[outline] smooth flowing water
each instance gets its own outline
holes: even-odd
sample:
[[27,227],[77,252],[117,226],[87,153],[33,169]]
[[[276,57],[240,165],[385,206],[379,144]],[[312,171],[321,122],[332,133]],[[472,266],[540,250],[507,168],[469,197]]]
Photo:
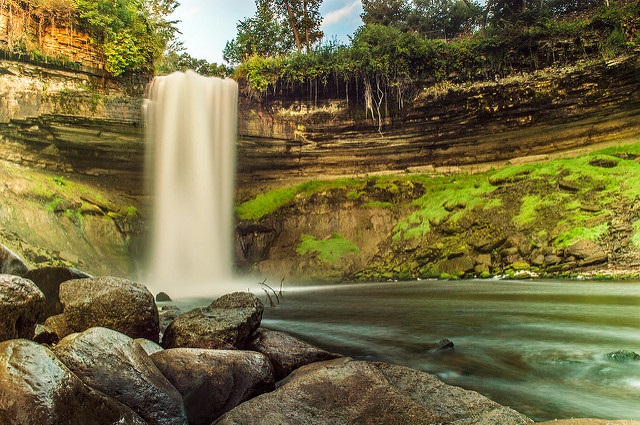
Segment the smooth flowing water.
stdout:
[[150,190],[154,200],[149,277],[146,284],[156,292],[164,291],[176,297],[217,294],[229,291],[233,285],[232,271],[233,264],[234,228],[233,209],[234,201],[235,155],[237,132],[237,84],[234,80],[204,77],[188,71],[154,79],[145,105],[149,158],[148,171],[152,183]]
[[[283,304],[265,311],[263,326],[288,332],[324,348],[360,359],[388,361],[435,374],[447,383],[475,390],[536,420],[576,417],[597,417],[611,419],[640,419],[640,361],[621,363],[606,358],[608,353],[624,349],[640,353],[640,283],[611,283],[543,281],[505,281],[483,280],[453,282],[429,281],[406,283],[373,284],[296,288],[285,291]],[[431,344],[446,337],[455,343],[454,351],[431,351]]]

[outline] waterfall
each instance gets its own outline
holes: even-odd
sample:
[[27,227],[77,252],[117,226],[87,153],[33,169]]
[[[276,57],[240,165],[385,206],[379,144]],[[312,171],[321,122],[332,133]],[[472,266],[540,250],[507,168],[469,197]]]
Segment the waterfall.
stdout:
[[147,129],[148,169],[153,206],[151,244],[147,285],[155,292],[164,291],[173,297],[180,298],[218,294],[228,291],[233,282],[234,226],[233,208],[234,204],[235,156],[237,133],[237,84],[234,80],[204,77],[188,71],[155,78],[151,84],[148,97],[145,102],[145,117]]

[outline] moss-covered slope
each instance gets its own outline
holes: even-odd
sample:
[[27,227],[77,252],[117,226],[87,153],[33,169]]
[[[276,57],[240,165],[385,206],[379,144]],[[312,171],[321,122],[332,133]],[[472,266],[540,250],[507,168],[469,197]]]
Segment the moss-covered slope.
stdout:
[[296,279],[363,280],[411,279],[441,277],[566,275],[634,274],[640,259],[640,160],[640,143],[606,149],[572,158],[506,167],[477,174],[428,175],[407,173],[401,175],[309,182],[264,193],[238,205],[240,264],[246,268]]
[[53,173],[21,166],[5,161],[0,161],[0,241],[21,256],[31,267],[58,266],[71,266],[95,275],[111,275],[135,278],[137,271],[135,262],[139,255],[141,235],[145,232],[139,212],[140,198],[103,184],[96,179],[90,179],[74,174]]

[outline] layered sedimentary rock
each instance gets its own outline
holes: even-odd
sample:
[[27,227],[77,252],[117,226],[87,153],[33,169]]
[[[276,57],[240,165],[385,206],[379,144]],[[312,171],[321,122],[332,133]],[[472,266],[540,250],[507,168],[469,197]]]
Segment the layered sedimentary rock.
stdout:
[[548,153],[605,142],[622,141],[640,135],[640,62],[636,55],[611,61],[593,62],[510,77],[491,82],[455,85],[443,84],[426,88],[392,119],[387,119],[381,129],[370,119],[365,119],[363,109],[354,99],[322,99],[313,102],[273,95],[259,102],[241,98],[240,132],[241,136],[239,169],[242,181],[335,174],[367,173],[388,170],[403,170],[413,167],[473,164]]

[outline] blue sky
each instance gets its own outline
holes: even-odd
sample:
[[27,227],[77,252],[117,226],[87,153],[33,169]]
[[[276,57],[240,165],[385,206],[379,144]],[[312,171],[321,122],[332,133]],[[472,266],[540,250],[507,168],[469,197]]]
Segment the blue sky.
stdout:
[[[210,62],[222,63],[222,51],[227,41],[233,39],[236,34],[236,25],[239,20],[255,15],[255,0],[180,0],[181,4],[172,18],[182,21],[177,25],[183,35],[179,37],[184,43],[188,53],[193,57],[205,59]],[[344,42],[362,23],[359,15],[362,11],[361,0],[324,0],[320,10],[324,19],[322,28],[328,38],[336,37]]]

